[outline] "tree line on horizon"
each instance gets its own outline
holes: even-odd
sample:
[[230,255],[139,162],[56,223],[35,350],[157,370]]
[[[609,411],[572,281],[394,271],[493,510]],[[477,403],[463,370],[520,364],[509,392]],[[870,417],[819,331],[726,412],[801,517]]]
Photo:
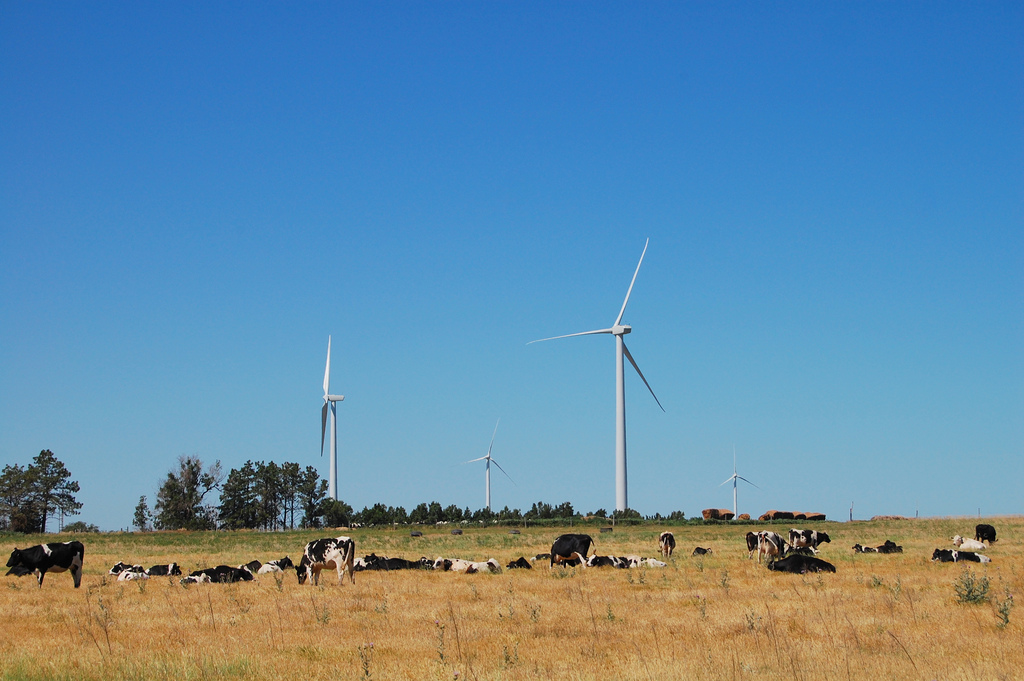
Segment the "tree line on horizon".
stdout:
[[[592,517],[636,522],[646,519],[633,509],[608,513],[603,508],[583,515],[567,501],[555,506],[538,500],[526,512],[506,506],[500,510],[461,508],[453,504],[445,506],[436,501],[420,503],[411,510],[379,503],[355,511],[348,503],[327,498],[328,484],[313,466],[301,467],[298,463],[248,462],[224,475],[220,460],[206,467],[198,456],[182,456],[160,484],[152,511],[145,495],[141,496],[133,514],[133,526],[139,530],[225,530],[248,529],[275,531],[284,529],[353,526],[418,525],[477,522],[514,524],[519,522],[568,520]],[[45,533],[49,518],[60,517],[60,531],[97,532],[97,526],[79,521],[64,526],[63,516],[78,514],[83,505],[74,498],[81,488],[51,450],[42,450],[28,466],[6,465],[0,472],[0,532]],[[682,510],[666,515],[647,516],[646,520],[686,520]]]

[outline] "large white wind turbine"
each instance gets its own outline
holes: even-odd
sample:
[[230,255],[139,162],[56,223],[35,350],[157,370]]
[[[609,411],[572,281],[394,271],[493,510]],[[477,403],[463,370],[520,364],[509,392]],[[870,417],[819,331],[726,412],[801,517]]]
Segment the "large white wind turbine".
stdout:
[[324,394],[324,403],[322,409],[322,430],[321,457],[323,452],[327,421],[328,410],[330,411],[331,421],[329,491],[329,498],[338,500],[337,489],[337,426],[336,403],[344,400],[344,395],[331,395],[329,391],[330,375],[330,361],[331,337],[329,337],[326,366],[323,384]]
[[471,463],[482,460],[486,460],[485,471],[485,493],[486,507],[489,511],[491,508],[490,477],[490,465],[492,462],[496,466],[515,484],[514,480],[509,475],[492,457],[491,453],[497,428],[500,421],[500,417],[492,434],[492,439],[485,456],[468,461],[463,463]]
[[733,510],[734,518],[738,518],[737,493],[737,481],[742,480],[755,487],[760,489],[757,485],[737,474],[736,469],[736,461],[735,446],[734,449],[734,473],[727,480],[720,484],[720,486],[727,484],[731,481],[733,484]]
[[622,511],[628,508],[627,485],[624,374],[624,356],[628,359],[662,410],[665,411],[637,364],[624,344],[623,336],[631,332],[631,326],[621,324],[622,318],[649,242],[648,238],[618,316],[611,328],[583,332],[532,341],[530,343],[578,336],[598,334],[612,334],[616,341],[616,510]]

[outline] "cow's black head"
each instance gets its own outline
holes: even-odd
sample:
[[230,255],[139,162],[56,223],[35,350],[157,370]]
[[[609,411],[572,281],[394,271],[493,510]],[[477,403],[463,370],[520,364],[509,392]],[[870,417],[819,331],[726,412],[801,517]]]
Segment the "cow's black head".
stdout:
[[830,539],[827,533],[819,531],[817,534],[817,536],[819,543],[825,542],[830,543]]
[[12,552],[10,557],[6,565],[8,567],[16,567],[20,565],[22,561],[21,554],[21,550],[16,548]]
[[300,565],[296,568],[298,583],[301,585],[305,584],[308,577],[308,569],[311,564],[311,562],[308,556],[304,555],[300,561]]

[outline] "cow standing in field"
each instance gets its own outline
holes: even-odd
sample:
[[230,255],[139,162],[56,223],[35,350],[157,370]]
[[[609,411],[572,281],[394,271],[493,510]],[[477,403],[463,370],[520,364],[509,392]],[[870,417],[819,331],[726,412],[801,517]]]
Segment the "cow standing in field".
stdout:
[[978,524],[976,527],[976,540],[982,542],[987,542],[990,544],[996,541],[996,530],[992,525],[986,524]]
[[7,567],[12,568],[12,573],[19,574],[15,569],[28,570],[36,574],[40,589],[46,572],[57,572],[70,571],[73,578],[75,588],[80,587],[84,554],[84,545],[76,540],[71,542],[42,544],[24,549],[14,549],[7,563]]
[[669,531],[661,532],[659,539],[659,546],[662,556],[666,558],[671,556],[676,546],[676,542],[673,533]]
[[780,535],[771,531],[762,531],[757,533],[758,561],[760,565],[762,555],[768,560],[773,560],[784,555],[788,546],[786,540]]
[[754,551],[756,551],[758,547],[758,534],[753,532],[749,531],[745,534],[746,544],[748,551],[748,559],[752,559]]
[[311,541],[306,545],[303,556],[297,569],[298,582],[301,586],[311,577],[313,585],[318,585],[320,571],[325,568],[337,570],[339,585],[343,584],[343,577],[346,570],[352,583],[354,583],[354,561],[355,543],[351,538],[344,536],[335,538],[327,538]]
[[565,534],[556,538],[552,545],[549,567],[553,567],[555,563],[566,563],[579,559],[581,565],[585,565],[588,554],[594,540],[587,534]]
[[789,543],[792,549],[800,549],[805,548],[810,549],[812,553],[817,553],[817,547],[822,543],[830,543],[830,539],[827,533],[818,531],[795,529],[791,529],[789,533]]

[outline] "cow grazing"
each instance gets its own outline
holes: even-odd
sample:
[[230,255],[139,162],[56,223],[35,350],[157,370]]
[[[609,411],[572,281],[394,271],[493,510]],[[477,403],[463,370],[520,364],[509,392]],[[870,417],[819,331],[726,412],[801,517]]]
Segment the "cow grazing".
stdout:
[[593,542],[592,538],[588,535],[584,534],[565,534],[556,538],[552,545],[551,552],[550,563],[549,567],[553,567],[556,562],[563,563],[573,559],[574,556],[578,557],[581,563],[585,563],[588,554]]
[[791,529],[789,533],[789,543],[793,549],[799,549],[806,548],[810,549],[813,553],[817,553],[817,547],[822,543],[831,542],[827,533],[823,532],[809,530]]
[[986,524],[978,524],[976,527],[976,535],[975,539],[978,541],[991,543],[996,541],[996,530],[992,525]]
[[337,570],[339,585],[343,584],[344,573],[347,569],[351,583],[354,583],[354,561],[355,543],[351,538],[344,536],[334,538],[327,538],[311,541],[306,545],[303,556],[297,569],[298,581],[300,585],[305,583],[311,576],[313,585],[318,585],[320,571],[325,568]]
[[696,547],[691,554],[691,556],[701,556],[714,554],[711,548]]
[[758,563],[760,563],[763,555],[767,559],[774,559],[783,555],[788,547],[786,540],[780,535],[771,531],[762,531],[757,533],[758,545]]
[[769,570],[801,574],[812,572],[836,572],[835,566],[828,562],[813,556],[809,556],[802,554],[794,554],[775,561],[767,566]]
[[532,566],[529,560],[521,556],[517,560],[509,562],[506,567],[508,569],[532,569]]
[[988,547],[983,542],[973,539],[966,539],[958,535],[953,537],[952,541],[959,550],[978,551],[983,550]]
[[981,554],[967,551],[961,551],[946,549],[937,549],[934,550],[931,560],[939,562],[962,562],[966,561],[973,562],[987,563],[992,562],[990,558]]
[[749,531],[745,534],[746,544],[748,551],[748,559],[752,559],[754,551],[756,551],[758,546],[758,534],[753,532]]
[[659,544],[660,551],[663,557],[670,557],[676,547],[676,543],[673,532],[668,531],[660,533]]
[[42,544],[23,549],[14,548],[6,566],[10,568],[21,568],[29,570],[36,574],[39,587],[41,587],[46,572],[57,572],[70,571],[73,578],[75,588],[80,587],[84,554],[84,547],[82,543],[77,541],[70,542]]
[[150,567],[146,572],[149,576],[178,576],[183,574],[177,563],[172,562],[172,563],[165,565],[155,565]]

